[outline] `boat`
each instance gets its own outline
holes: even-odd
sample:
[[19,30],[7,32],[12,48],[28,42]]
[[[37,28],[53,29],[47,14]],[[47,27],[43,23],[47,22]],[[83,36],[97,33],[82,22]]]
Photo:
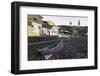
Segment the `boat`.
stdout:
[[38,50],[42,55],[49,55],[53,53],[56,53],[63,49],[64,45],[63,41],[62,39],[59,43],[55,43],[46,47],[43,48]]

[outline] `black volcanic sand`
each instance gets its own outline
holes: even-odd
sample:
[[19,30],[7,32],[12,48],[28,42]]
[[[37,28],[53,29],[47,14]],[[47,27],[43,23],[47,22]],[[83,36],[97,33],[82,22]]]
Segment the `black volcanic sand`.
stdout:
[[[64,43],[64,48],[56,55],[58,56],[57,59],[74,59],[87,58],[88,56],[88,44],[87,46],[88,42],[87,44],[88,40],[87,42],[87,37],[71,37],[69,38],[61,38],[59,39],[63,39]],[[37,52],[37,50],[52,44],[56,42],[51,42],[49,43],[39,45],[29,46],[28,47],[28,60],[43,60],[43,56],[41,56],[41,54]],[[55,41],[58,42],[60,41]]]

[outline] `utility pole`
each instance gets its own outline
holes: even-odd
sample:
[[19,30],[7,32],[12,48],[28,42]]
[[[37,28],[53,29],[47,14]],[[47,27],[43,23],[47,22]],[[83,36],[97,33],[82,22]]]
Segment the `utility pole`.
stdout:
[[70,21],[69,25],[72,25],[72,22]]

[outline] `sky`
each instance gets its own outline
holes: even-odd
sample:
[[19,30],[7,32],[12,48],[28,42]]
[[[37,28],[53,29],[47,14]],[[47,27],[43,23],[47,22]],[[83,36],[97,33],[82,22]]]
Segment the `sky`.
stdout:
[[56,25],[69,25],[70,22],[72,22],[72,27],[74,25],[78,25],[78,20],[80,20],[80,26],[88,26],[88,17],[84,16],[56,16],[50,15],[52,16],[48,15],[41,15],[43,18],[43,20],[48,21],[49,20],[53,21]]

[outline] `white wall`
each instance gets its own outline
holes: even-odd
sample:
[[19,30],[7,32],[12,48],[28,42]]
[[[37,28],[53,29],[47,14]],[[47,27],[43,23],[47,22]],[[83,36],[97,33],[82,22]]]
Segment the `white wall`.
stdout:
[[[1,44],[0,49],[0,76],[12,76],[14,75],[10,73],[10,59],[11,47],[10,49],[11,43],[11,38],[10,40],[11,32],[10,34],[11,26],[11,7],[10,3],[14,0],[1,0],[0,5],[0,46]],[[98,6],[98,12],[100,13],[100,0],[20,0],[23,1],[38,2],[51,3],[66,4],[82,5]],[[33,76],[71,76],[75,75],[80,76],[86,76],[84,75],[88,76],[92,76],[96,75],[94,76],[99,76],[100,72],[100,68],[97,70],[93,70],[77,71],[72,71],[62,72],[48,73],[34,74],[35,75]],[[98,42],[100,42],[100,35],[99,33],[99,37],[98,40],[99,38]],[[25,76],[34,75],[33,74],[26,74],[27,75]],[[98,20],[100,20],[100,14],[98,16]],[[99,60],[99,68],[100,66],[100,59]],[[99,51],[99,55],[98,57],[100,58],[100,53]],[[100,26],[97,27],[100,29]],[[98,25],[100,24],[99,22]],[[99,50],[100,50],[100,48],[98,49]],[[23,76],[22,74],[21,76]],[[99,31],[100,33],[100,30]],[[100,43],[99,44],[100,46]]]

